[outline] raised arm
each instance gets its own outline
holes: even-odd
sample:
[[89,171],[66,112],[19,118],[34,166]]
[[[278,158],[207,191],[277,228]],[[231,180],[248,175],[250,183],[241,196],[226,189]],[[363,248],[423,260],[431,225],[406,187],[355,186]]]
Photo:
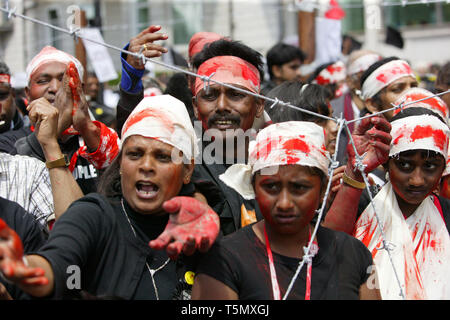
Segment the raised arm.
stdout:
[[[130,55],[122,54],[121,56],[122,68],[122,76],[120,86],[120,99],[118,103],[116,116],[117,124],[117,130],[120,136],[122,127],[131,112],[143,97],[143,92],[142,77],[144,73],[145,66],[140,59]],[[134,53],[139,53],[143,49],[142,53],[145,57],[150,58],[158,57],[167,52],[167,49],[162,46],[155,43],[155,41],[166,40],[168,39],[167,35],[159,32],[162,27],[151,25],[129,41],[124,49]]]
[[[349,159],[345,169],[345,175],[347,177],[337,193],[325,218],[323,225],[328,228],[352,234],[356,220],[358,205],[361,195],[365,187],[364,181],[360,172],[355,166],[356,164],[355,151],[350,143],[348,146]],[[380,165],[386,162],[388,158],[391,138],[390,133],[391,126],[385,118],[376,116],[363,119],[352,135],[358,154],[363,157],[364,171],[366,174],[372,171]]]

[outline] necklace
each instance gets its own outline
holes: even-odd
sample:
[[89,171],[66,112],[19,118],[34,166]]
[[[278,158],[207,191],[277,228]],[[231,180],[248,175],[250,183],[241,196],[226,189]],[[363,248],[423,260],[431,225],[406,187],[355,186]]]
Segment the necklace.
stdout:
[[[157,300],[159,300],[159,296],[158,291],[154,277],[155,273],[161,270],[169,263],[170,259],[169,257],[162,265],[155,269],[151,269],[147,261],[145,263],[148,270],[150,274],[152,282],[156,297]],[[137,240],[137,235],[133,226],[132,225],[125,208],[124,205],[123,198],[121,198],[121,201],[122,209],[134,235]]]

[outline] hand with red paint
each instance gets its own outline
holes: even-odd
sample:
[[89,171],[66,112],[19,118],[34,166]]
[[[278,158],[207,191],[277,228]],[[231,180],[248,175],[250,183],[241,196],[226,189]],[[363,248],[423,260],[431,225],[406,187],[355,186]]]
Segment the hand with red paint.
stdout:
[[20,284],[28,286],[36,286],[48,284],[48,280],[44,275],[44,270],[40,268],[31,268],[25,265],[23,257],[23,246],[19,237],[15,231],[8,227],[8,225],[0,218],[0,271],[5,278],[17,284]]
[[82,82],[80,78],[76,67],[74,63],[69,63],[64,76],[63,82],[63,86],[66,93],[69,98],[70,98],[72,107],[71,111],[73,128],[81,134],[85,132],[89,126],[95,126],[92,122],[89,113],[89,106],[84,94],[82,86]]
[[[390,133],[391,127],[390,123],[383,117],[377,116],[373,116],[373,117],[362,119],[360,124],[355,129],[352,135],[358,154],[362,157],[362,162],[365,166],[364,172],[368,173],[384,163],[388,160],[390,147],[391,137]],[[358,180],[363,180],[356,166],[355,152],[351,143],[350,142],[347,148],[349,157],[348,162],[348,170],[346,170],[346,174],[353,178],[359,178]]]
[[[163,53],[167,53],[169,51],[162,46],[154,43],[155,41],[164,40],[168,40],[168,35],[161,33],[156,32],[161,30],[161,26],[156,26],[152,25],[144,30],[135,37],[131,39],[129,44],[128,51],[135,53],[139,53],[143,49],[142,53],[145,57],[150,58],[160,57]],[[143,64],[141,59],[130,55],[128,55],[126,60],[133,68],[138,69],[144,69],[145,65]]]
[[170,214],[169,221],[163,233],[156,239],[149,243],[150,247],[158,250],[166,248],[167,253],[171,259],[176,259],[180,253],[187,255],[192,255],[197,249],[201,252],[206,252],[214,242],[219,232],[220,224],[218,215],[206,204],[192,197],[174,197],[163,204],[164,210]]

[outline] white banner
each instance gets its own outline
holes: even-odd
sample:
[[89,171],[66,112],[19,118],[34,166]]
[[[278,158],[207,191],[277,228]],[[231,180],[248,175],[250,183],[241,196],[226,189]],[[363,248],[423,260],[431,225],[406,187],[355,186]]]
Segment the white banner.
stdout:
[[[88,40],[83,39],[83,43],[85,47],[89,60],[92,65],[96,75],[98,79],[101,83],[116,79],[118,76],[116,72],[110,55],[106,47],[92,42]],[[83,28],[81,32],[82,36],[87,38],[98,42],[105,43],[99,29],[97,28]]]

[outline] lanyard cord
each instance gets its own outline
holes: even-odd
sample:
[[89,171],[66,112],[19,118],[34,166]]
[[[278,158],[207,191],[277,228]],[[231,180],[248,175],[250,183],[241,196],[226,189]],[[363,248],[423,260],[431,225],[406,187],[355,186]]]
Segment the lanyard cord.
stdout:
[[[281,298],[279,284],[277,278],[272,252],[266,230],[265,222],[264,224],[264,232],[266,245],[266,249],[268,258],[270,274],[271,278],[273,296],[274,300],[280,300]],[[305,295],[305,300],[310,300],[311,286],[312,263],[312,259],[309,259],[307,266],[306,286]],[[311,231],[309,230],[309,242],[311,237]],[[318,247],[317,243],[315,241],[312,243]]]

